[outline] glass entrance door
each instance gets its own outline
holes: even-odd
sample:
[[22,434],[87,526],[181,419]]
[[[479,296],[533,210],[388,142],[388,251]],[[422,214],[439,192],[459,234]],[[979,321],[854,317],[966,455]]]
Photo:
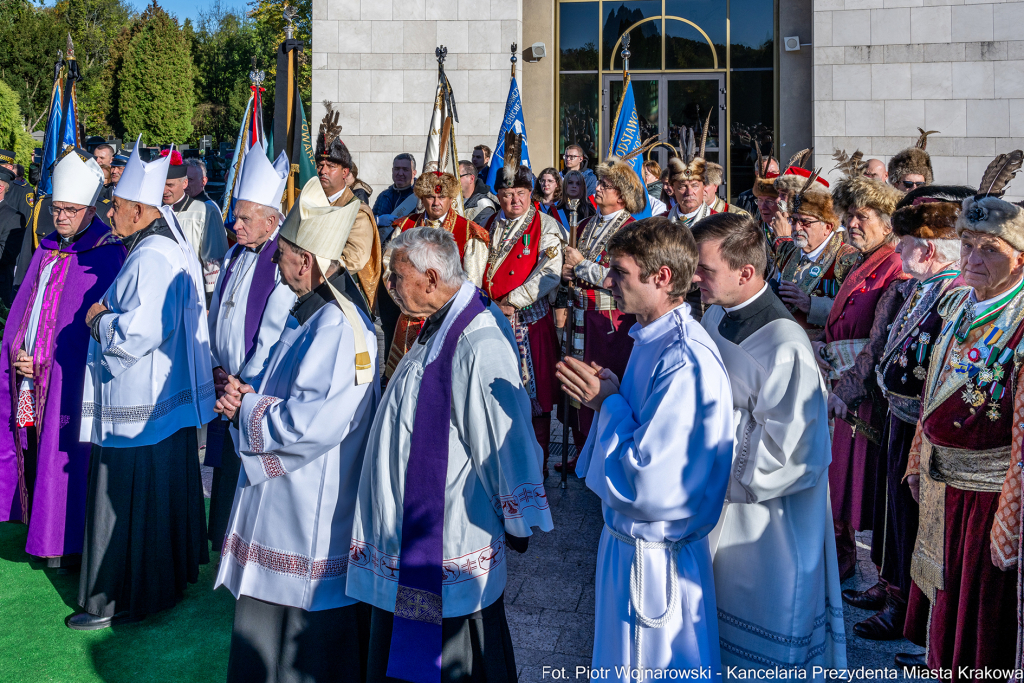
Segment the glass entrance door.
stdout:
[[[712,111],[705,149],[705,159],[725,165],[727,161],[721,158],[721,145],[725,122],[725,73],[671,73],[667,74],[630,74],[643,142],[654,136],[678,150],[683,127],[694,128],[698,148],[700,140],[699,129],[703,127],[708,111]],[[602,86],[602,106],[603,110],[602,151],[606,154],[617,110],[622,97],[623,81],[621,74],[605,74]],[[647,153],[646,158],[657,160],[664,169],[671,154],[664,146],[659,146]]]

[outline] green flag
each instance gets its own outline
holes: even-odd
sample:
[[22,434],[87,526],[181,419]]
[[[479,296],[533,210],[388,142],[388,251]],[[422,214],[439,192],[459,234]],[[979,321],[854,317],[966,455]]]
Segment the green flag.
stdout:
[[301,189],[309,180],[317,175],[310,132],[300,94],[296,86],[295,99],[295,110],[296,118],[301,124],[296,132],[301,132],[301,136],[297,134],[295,138],[296,143],[294,152],[290,163],[298,165],[299,174],[297,189]]
[[275,162],[274,151],[274,125],[272,121],[266,140],[266,144],[267,156],[271,163]]

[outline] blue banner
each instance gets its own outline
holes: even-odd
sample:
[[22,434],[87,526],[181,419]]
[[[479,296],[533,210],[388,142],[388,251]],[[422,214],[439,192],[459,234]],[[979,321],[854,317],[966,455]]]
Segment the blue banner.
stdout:
[[521,99],[516,79],[512,77],[505,110],[496,145],[492,154],[488,176],[486,181],[492,191],[497,192],[494,188],[498,173],[504,167],[505,139],[505,134],[511,130],[522,135],[521,156],[521,164],[531,167],[530,162],[524,117],[523,116]]
[[59,122],[61,114],[61,82],[59,78],[54,84],[51,98],[50,111],[45,131],[39,179],[36,190],[37,199],[43,195],[52,193],[52,180],[50,170],[52,165],[56,159],[59,150],[62,137]]
[[[623,97],[620,103],[610,144],[611,155],[621,158],[640,148],[642,143],[638,115],[631,83],[626,73]],[[646,218],[652,215],[646,184],[643,177],[642,169],[644,161],[643,154],[638,154],[627,161],[639,178],[644,190],[645,207],[638,213],[633,214],[634,219]]]

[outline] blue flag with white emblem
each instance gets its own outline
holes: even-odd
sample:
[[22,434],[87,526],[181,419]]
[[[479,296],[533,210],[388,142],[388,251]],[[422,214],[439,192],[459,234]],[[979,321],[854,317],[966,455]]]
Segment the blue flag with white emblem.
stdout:
[[50,170],[60,151],[63,132],[60,128],[61,108],[61,79],[55,79],[51,99],[49,118],[46,125],[39,180],[36,189],[37,199],[45,194],[52,194],[52,179]]
[[619,106],[609,149],[611,155],[619,157],[630,165],[639,178],[644,190],[645,207],[638,213],[633,214],[634,220],[652,216],[650,201],[647,196],[647,187],[643,177],[642,168],[644,162],[643,153],[638,153],[631,158],[625,159],[628,155],[639,150],[642,145],[641,134],[638,115],[628,71],[625,75],[623,96]]
[[498,174],[504,165],[505,137],[507,132],[512,131],[522,135],[522,164],[531,167],[529,156],[526,131],[520,95],[516,79],[512,76],[505,110],[496,145],[492,155],[487,181],[487,185],[496,193],[495,185]]

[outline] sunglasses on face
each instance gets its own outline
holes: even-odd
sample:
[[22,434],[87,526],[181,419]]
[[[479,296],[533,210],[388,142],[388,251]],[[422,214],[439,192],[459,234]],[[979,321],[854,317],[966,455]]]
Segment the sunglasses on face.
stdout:
[[904,187],[908,190],[912,190],[917,187],[926,185],[926,182],[922,181],[915,181],[903,180],[902,183]]

